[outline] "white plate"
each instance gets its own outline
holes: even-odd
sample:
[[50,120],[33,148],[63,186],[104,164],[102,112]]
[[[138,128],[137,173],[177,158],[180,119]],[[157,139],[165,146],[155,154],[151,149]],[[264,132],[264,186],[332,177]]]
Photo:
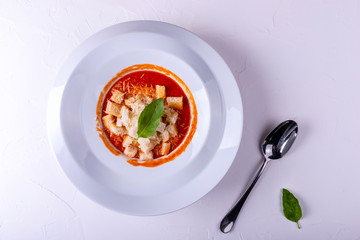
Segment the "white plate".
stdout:
[[[155,215],[167,213],[183,208],[195,202],[211,190],[222,178],[228,170],[232,163],[240,143],[243,121],[242,104],[239,91],[233,75],[221,57],[205,42],[193,34],[179,27],[165,23],[150,21],[134,21],[111,26],[97,33],[82,43],[70,57],[59,72],[57,80],[50,94],[47,120],[49,137],[56,156],[63,170],[76,187],[90,198],[107,207],[123,213],[134,215]],[[123,158],[114,155],[105,147],[96,130],[96,105],[100,92],[108,81],[123,69],[132,65],[145,63],[156,64],[168,69],[180,77],[187,85],[193,94],[198,112],[197,129],[192,141],[184,153],[173,161],[155,168],[135,167],[127,163]]]

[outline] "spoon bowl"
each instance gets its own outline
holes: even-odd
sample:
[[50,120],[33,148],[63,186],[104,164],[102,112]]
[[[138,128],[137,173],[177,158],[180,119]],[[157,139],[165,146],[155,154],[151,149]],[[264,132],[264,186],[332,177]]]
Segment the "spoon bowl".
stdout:
[[265,158],[272,159],[279,159],[286,154],[292,145],[295,140],[298,133],[298,127],[297,123],[291,120],[287,120],[278,125],[265,139],[262,145],[262,151]]
[[220,224],[220,230],[224,233],[230,232],[233,227],[238,215],[248,196],[263,172],[267,164],[270,160],[279,159],[283,157],[288,151],[290,149],[296,138],[298,133],[298,126],[296,122],[291,120],[287,120],[278,125],[265,139],[262,145],[262,152],[265,158],[262,165],[258,171],[254,179],[243,195],[234,206],[223,219]]

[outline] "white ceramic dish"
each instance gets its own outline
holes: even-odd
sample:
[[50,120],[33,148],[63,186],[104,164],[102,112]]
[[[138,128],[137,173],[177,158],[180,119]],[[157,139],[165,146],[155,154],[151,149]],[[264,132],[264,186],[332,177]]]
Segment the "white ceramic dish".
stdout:
[[[183,208],[195,202],[211,190],[223,177],[231,165],[240,143],[243,120],[242,104],[239,91],[232,73],[219,55],[205,42],[193,34],[179,27],[165,23],[150,21],[135,21],[114,25],[101,31],[84,41],[69,58],[60,71],[49,98],[47,124],[50,141],[57,159],[63,170],[76,187],[90,198],[107,207],[123,213],[134,215],[155,215],[167,213]],[[100,92],[108,81],[123,69],[132,65],[145,63],[156,64],[168,69],[180,77],[187,85],[193,94],[198,112],[197,129],[192,141],[184,153],[173,161],[155,168],[135,167],[127,163],[123,157],[115,156],[105,147],[96,130],[96,105]]]

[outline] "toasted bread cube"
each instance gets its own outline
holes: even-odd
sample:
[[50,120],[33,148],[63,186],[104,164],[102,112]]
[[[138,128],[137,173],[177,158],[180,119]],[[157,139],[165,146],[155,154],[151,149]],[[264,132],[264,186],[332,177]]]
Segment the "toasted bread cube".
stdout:
[[165,123],[161,122],[160,122],[156,130],[157,131],[161,133],[164,132],[166,125]]
[[165,86],[160,85],[156,85],[156,96],[157,100],[159,98],[164,98],[165,100],[166,94],[166,90]]
[[130,111],[126,106],[122,106],[120,112],[121,117],[118,117],[116,123],[116,125],[120,127],[123,126],[127,127],[128,128],[130,124]]
[[108,129],[110,129],[112,123],[114,123],[115,119],[116,118],[112,115],[107,115],[103,117],[102,116],[103,125]]
[[168,106],[164,106],[164,114],[165,120],[166,122],[171,124],[175,124],[178,118],[178,114],[179,115],[177,111],[172,108]]
[[121,117],[121,112],[120,114],[121,107],[120,105],[111,101],[107,101],[107,104],[105,112],[108,114],[113,115],[117,117]]
[[178,132],[176,124],[171,124],[167,126],[166,129],[169,133],[171,137],[176,137],[178,134]]
[[102,118],[104,126],[111,132],[117,135],[122,135],[126,134],[127,131],[126,130],[124,127],[118,127],[115,123],[115,117],[112,115],[107,115]]
[[122,121],[126,127],[130,121],[130,111],[126,106],[122,106],[121,111],[120,111],[121,113],[121,117]]
[[158,144],[160,144],[162,140],[160,134],[157,132],[156,132],[150,137],[149,138],[152,143],[154,147]]
[[130,97],[126,99],[125,98],[124,102],[127,107],[132,108],[136,100],[135,97]]
[[117,117],[116,122],[116,124],[119,128],[120,127],[124,126],[121,118]]
[[175,109],[182,110],[183,108],[183,97],[168,97],[166,98],[168,106]]
[[109,130],[116,135],[124,135],[128,132],[127,131],[125,127],[118,127],[115,123],[111,123]]
[[153,158],[153,153],[154,152],[150,151],[145,153],[144,152],[140,152],[139,155],[139,159],[142,160],[146,161],[148,160],[152,160]]
[[127,147],[132,144],[135,139],[128,135],[126,135],[123,140],[122,145],[122,146],[126,148]]
[[161,147],[159,153],[162,155],[167,155],[169,153],[170,149],[170,143],[166,142],[162,142]]
[[146,153],[152,150],[155,146],[153,142],[148,138],[139,138],[138,141],[139,145],[139,149],[140,148],[142,152]]
[[138,135],[137,133],[138,127],[136,125],[132,125],[127,128],[128,132],[128,136],[129,135],[134,138],[137,139]]
[[130,145],[126,147],[124,151],[124,154],[128,157],[135,157],[136,153],[137,155],[138,149],[138,148],[132,145]]
[[122,92],[114,89],[112,92],[112,95],[110,99],[111,100],[116,103],[121,104],[123,101],[125,93]]
[[165,131],[161,133],[161,135],[162,141],[166,142],[170,139],[170,135],[168,131],[167,130],[163,130]]

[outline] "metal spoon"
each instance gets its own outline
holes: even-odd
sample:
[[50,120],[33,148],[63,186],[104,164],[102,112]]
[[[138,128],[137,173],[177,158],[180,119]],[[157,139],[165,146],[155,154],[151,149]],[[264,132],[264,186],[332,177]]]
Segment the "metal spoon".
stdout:
[[297,136],[298,130],[298,126],[296,122],[291,120],[288,120],[283,122],[274,129],[265,139],[262,145],[262,151],[265,158],[263,163],[255,178],[251,184],[243,195],[236,204],[223,219],[220,224],[220,230],[224,233],[230,232],[241,209],[246,200],[257,181],[263,172],[267,164],[270,160],[279,159],[284,155],[285,155],[292,145],[295,140]]

